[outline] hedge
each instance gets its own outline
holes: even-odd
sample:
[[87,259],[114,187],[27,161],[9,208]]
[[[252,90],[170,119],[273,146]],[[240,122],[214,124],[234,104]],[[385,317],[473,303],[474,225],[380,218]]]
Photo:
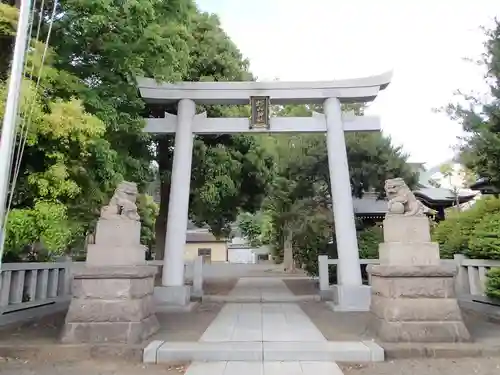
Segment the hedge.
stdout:
[[487,273],[488,279],[487,277],[486,288],[486,293],[488,297],[496,299],[500,299],[500,268],[493,268]]
[[[485,197],[475,203],[473,207],[465,211],[459,212],[452,212],[448,215],[447,219],[439,223],[433,230],[433,240],[440,244],[441,258],[453,258],[453,254],[462,254],[473,259],[500,259],[500,199],[491,197]],[[489,270],[486,286],[486,294],[492,298],[500,298],[500,268]]]
[[485,258],[484,251],[480,249],[479,244],[475,243],[471,249],[471,242],[480,232],[475,232],[480,222],[482,226],[479,230],[482,234],[488,225],[484,221],[491,220],[486,217],[500,213],[500,199],[491,197],[487,197],[478,201],[470,209],[457,213],[453,211],[449,213],[447,219],[439,223],[433,230],[433,240],[440,244],[441,256],[444,259],[452,259],[454,254],[462,254],[470,258],[477,259],[497,259],[495,258]]
[[476,226],[472,232],[469,242],[469,247],[465,254],[470,257],[473,257],[477,259],[500,259],[500,212],[498,213],[490,214],[483,217]]
[[374,226],[374,227],[367,228],[357,233],[358,241],[359,257],[362,259],[378,259],[379,257],[378,251],[379,245],[383,240],[383,231],[381,227]]

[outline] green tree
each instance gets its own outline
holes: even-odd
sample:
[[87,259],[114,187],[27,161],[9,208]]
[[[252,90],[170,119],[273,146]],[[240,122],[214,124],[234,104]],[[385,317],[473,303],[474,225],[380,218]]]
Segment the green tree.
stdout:
[[[317,255],[328,252],[335,257],[335,242],[332,236],[334,229],[331,205],[328,159],[325,136],[321,134],[290,135],[269,136],[261,142],[272,151],[276,162],[275,172],[277,176],[271,186],[271,191],[264,206],[273,219],[274,237],[273,244],[278,256],[284,258],[286,252],[290,253],[290,242],[292,243],[293,259],[305,265],[310,272],[316,271]],[[406,162],[406,156],[401,149],[392,145],[391,140],[380,133],[354,133],[346,135],[346,143],[353,196],[361,197],[365,191],[376,190],[382,197],[384,181],[388,178],[403,177],[411,187],[416,183],[416,176]],[[274,113],[283,116],[310,116],[313,110],[319,113],[320,109],[314,106],[286,106],[274,108]],[[355,113],[363,114],[363,106],[344,107],[344,110],[354,109]]]
[[[12,201],[12,215],[16,219],[16,210],[20,210],[25,217],[34,217],[37,211],[37,205],[43,202],[54,206],[54,211],[64,211],[64,217],[71,221],[71,241],[76,241],[83,236],[105,198],[108,189],[111,190],[120,177],[114,170],[114,158],[115,154],[106,141],[102,139],[105,129],[102,121],[86,112],[80,100],[73,98],[66,100],[55,97],[48,99],[44,87],[36,89],[30,81],[25,80],[21,92],[21,116],[31,121],[25,123],[26,133],[20,127],[17,150],[25,143],[23,156],[20,160],[18,177]],[[6,95],[6,83],[0,85],[0,102],[4,102]],[[33,226],[32,234],[36,237],[42,233]],[[61,221],[53,220],[52,224],[57,227]],[[47,67],[47,73],[58,73]],[[30,229],[29,219],[26,223],[26,231]],[[0,108],[0,118],[2,118],[4,107]],[[16,245],[14,250],[19,250],[19,240]],[[64,248],[58,248],[59,252],[69,245],[69,241]],[[31,246],[33,243],[25,243],[24,246]],[[55,252],[55,248],[49,248],[50,251]],[[19,221],[15,228],[20,228]],[[46,239],[43,244],[50,244]],[[12,229],[7,232],[13,235]],[[10,243],[7,237],[7,248]],[[50,232],[47,226],[44,230]],[[59,230],[54,227],[52,231]]]
[[[489,95],[480,97],[471,95],[463,95],[465,104],[450,104],[446,109],[451,118],[459,121],[466,133],[460,149],[460,160],[478,176],[487,179],[491,185],[498,189],[500,185],[500,21],[497,19],[493,28],[486,31],[485,53],[483,55],[482,64],[487,68],[486,80],[490,88]],[[498,228],[493,228],[497,224],[498,214],[492,214],[484,217],[474,230],[474,235],[482,237],[471,238],[469,244],[471,248],[469,256],[478,257],[498,258],[495,241],[495,233]],[[498,297],[500,288],[497,269],[489,274],[487,293],[491,296]]]
[[258,247],[270,243],[270,236],[272,232],[272,226],[271,217],[264,211],[259,211],[253,214],[248,212],[244,212],[239,215],[237,220],[237,224],[242,234],[248,241],[251,246]]
[[[196,137],[194,146],[192,170],[190,205],[190,217],[198,226],[208,225],[215,236],[229,236],[231,224],[235,222],[240,211],[252,212],[258,209],[265,194],[267,186],[271,178],[273,160],[259,143],[257,137],[242,135],[235,136],[227,135],[207,135]],[[248,70],[248,62],[242,56],[238,49],[221,28],[217,17],[206,13],[199,13],[193,16],[187,27],[192,37],[190,59],[186,73],[181,78],[186,81],[239,81],[253,79]],[[173,157],[174,136],[163,136],[156,139],[156,145],[161,181],[160,192],[161,200],[159,216],[156,222],[156,258],[160,260],[163,256],[171,177],[170,173]],[[198,111],[206,111],[209,117],[234,117],[248,115],[248,107],[200,106]],[[152,117],[163,117],[164,112],[176,113],[176,107],[158,107],[152,109]]]
[[[49,108],[52,101],[79,103],[85,113],[99,121],[99,135],[88,151],[93,160],[81,159],[88,163],[79,173],[91,175],[77,181],[80,192],[69,199],[71,184],[65,185],[67,198],[60,195],[62,203],[68,205],[68,215],[91,229],[99,208],[108,199],[118,180],[125,179],[138,182],[142,191],[156,175],[152,162],[157,156],[162,170],[162,201],[156,234],[162,243],[164,236],[164,223],[168,206],[169,171],[171,167],[173,136],[154,140],[143,132],[143,117],[172,109],[166,108],[146,108],[134,82],[137,76],[146,76],[165,81],[192,80],[239,80],[252,78],[247,69],[248,64],[221,28],[217,17],[199,12],[193,0],[177,0],[166,2],[159,0],[131,1],[125,3],[117,0],[69,0],[59,3],[52,31],[50,67],[44,68],[40,90],[43,103]],[[252,137],[211,136],[197,138],[194,162],[191,215],[197,223],[208,223],[217,235],[228,233],[228,223],[233,222],[240,207],[251,210],[259,207],[268,177],[266,159]],[[19,208],[32,207],[44,187],[34,181],[46,181],[50,176],[43,175],[51,164],[28,148],[23,159],[14,205]],[[2,34],[7,44],[13,41],[16,11],[2,5],[0,23]],[[208,111],[210,116],[236,115],[241,108],[229,109],[218,106],[198,109]],[[53,0],[45,1],[42,31],[47,34]],[[36,148],[40,151],[49,152],[54,145],[48,139],[37,138]],[[72,145],[59,155],[72,161],[75,154]],[[28,173],[40,173],[27,182]],[[222,172],[220,165],[230,167]],[[227,170],[229,178],[223,176]]]
[[191,37],[185,22],[197,10],[191,0],[175,0],[166,2],[159,0],[128,1],[110,0],[69,0],[59,3],[58,18],[53,27],[52,45],[57,55],[56,67],[71,73],[86,85],[78,92],[86,109],[104,122],[106,130],[105,137],[117,154],[117,162],[120,172],[126,180],[144,184],[153,179],[151,165],[153,157],[149,136],[142,131],[144,126],[143,118],[145,107],[136,87],[135,80],[137,76],[146,76],[168,81],[181,79],[186,72],[189,60]]
[[469,168],[478,176],[487,178],[493,186],[500,187],[500,23],[497,19],[494,27],[486,32],[487,38],[482,64],[486,67],[487,75],[486,79],[490,89],[489,95],[478,97],[463,95],[462,103],[447,105],[446,110],[451,118],[460,122],[466,134],[460,148],[460,161]]

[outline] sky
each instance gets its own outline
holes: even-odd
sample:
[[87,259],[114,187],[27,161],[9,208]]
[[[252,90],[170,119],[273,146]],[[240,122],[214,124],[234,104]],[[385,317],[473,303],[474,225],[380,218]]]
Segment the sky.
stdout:
[[454,93],[459,89],[465,92],[488,92],[484,80],[484,69],[466,59],[478,60],[484,50],[483,43],[485,39],[481,26],[491,26],[495,16],[500,17],[500,0],[404,0],[196,0],[201,9],[218,15],[224,29],[250,63],[250,70],[262,81],[278,79],[282,81],[313,81],[363,77],[393,71],[392,82],[369,107],[367,114],[380,116],[383,132],[408,153],[412,162],[424,162],[428,168],[453,158],[452,146],[457,144],[457,136],[462,135],[460,125],[434,110],[456,100]]

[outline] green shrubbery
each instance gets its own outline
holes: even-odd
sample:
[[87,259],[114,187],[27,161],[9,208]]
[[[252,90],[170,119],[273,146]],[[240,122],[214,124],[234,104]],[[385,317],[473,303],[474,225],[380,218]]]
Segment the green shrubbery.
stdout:
[[[496,198],[485,198],[476,202],[474,206],[470,209],[459,213],[452,212],[447,219],[437,225],[433,232],[433,239],[440,244],[441,258],[453,258],[453,254],[462,254],[473,259],[500,259],[500,199]],[[500,269],[492,269],[488,274],[486,294],[493,298],[500,298]]]
[[383,231],[381,227],[374,226],[374,227],[367,228],[359,232],[358,233],[358,239],[359,257],[362,259],[378,259],[379,256],[378,251],[379,245],[383,240]]
[[491,298],[500,299],[500,268],[493,268],[487,274],[488,278],[486,284],[486,294]]
[[78,228],[73,228],[68,220],[66,206],[58,203],[40,201],[35,204],[33,209],[15,209],[10,212],[6,228],[5,252],[3,257],[3,261],[8,262],[31,261],[44,261],[51,260],[64,254],[77,232]]
[[482,218],[472,232],[469,241],[469,249],[465,254],[471,258],[484,259],[500,259],[500,212],[487,215]]
[[[437,225],[433,232],[433,240],[440,243],[441,257],[445,259],[453,258],[453,254],[462,254],[470,258],[477,259],[500,259],[500,249],[495,250],[494,242],[497,234],[493,223],[500,219],[500,199],[496,198],[485,198],[476,202],[473,207],[468,210],[459,213],[453,212],[449,213],[448,218]],[[488,250],[484,250],[485,243],[488,243]],[[482,238],[489,231],[488,238],[484,239]]]

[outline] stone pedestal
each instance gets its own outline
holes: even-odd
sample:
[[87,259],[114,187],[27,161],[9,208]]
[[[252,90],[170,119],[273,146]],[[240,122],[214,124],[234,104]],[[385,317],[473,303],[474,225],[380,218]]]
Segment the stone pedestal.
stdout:
[[470,335],[463,321],[460,309],[455,297],[454,286],[454,280],[455,270],[440,266],[371,266],[369,270],[372,279],[372,289],[371,310],[373,314],[372,327],[382,341],[391,342],[461,342],[470,340]]
[[155,314],[155,307],[153,299],[154,279],[157,269],[146,265],[145,256],[145,247],[140,244],[140,236],[141,226],[135,203],[137,191],[135,184],[124,182],[117,189],[109,205],[103,208],[96,229],[96,243],[88,246],[86,266],[73,272],[72,298],[65,322],[61,340],[66,343],[112,343],[133,344],[140,343],[159,330],[159,324]]
[[148,266],[112,266],[110,267],[86,267],[75,272],[73,284],[73,297],[67,314],[62,339],[63,343],[112,343],[135,344],[140,343],[159,330],[159,324],[155,314],[153,298],[154,278],[157,268]]
[[384,241],[379,248],[380,265],[367,267],[371,276],[372,296],[371,300],[372,328],[382,341],[391,342],[461,342],[470,340],[470,335],[464,323],[454,290],[454,277],[457,269],[441,266],[438,244],[431,242],[428,218],[422,215],[416,216],[388,215],[384,221]]

